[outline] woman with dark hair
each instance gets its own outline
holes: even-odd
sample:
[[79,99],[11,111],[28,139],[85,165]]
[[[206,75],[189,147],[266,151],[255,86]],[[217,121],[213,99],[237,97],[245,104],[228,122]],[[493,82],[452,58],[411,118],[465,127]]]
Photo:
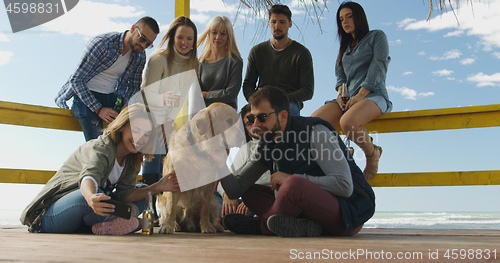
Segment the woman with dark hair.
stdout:
[[[338,92],[338,97],[326,103],[312,114],[313,117],[319,117],[329,122],[333,125],[339,124],[347,137],[359,146],[366,155],[366,166],[364,172],[366,179],[373,177],[377,172],[379,159],[382,153],[382,148],[374,144],[364,125],[383,113],[390,112],[392,108],[392,104],[389,98],[385,84],[388,65],[390,61],[388,41],[384,32],[380,30],[374,30],[370,31],[365,13],[361,5],[349,1],[341,4],[337,12],[337,23],[340,46],[338,57],[335,66],[337,81],[335,88]],[[342,102],[345,97],[347,102]],[[345,84],[346,89],[342,89]]]
[[[150,159],[151,155],[146,153],[153,152],[155,133],[156,129],[146,108],[140,104],[131,104],[120,112],[114,121],[110,123],[101,136],[82,145],[73,153],[30,204],[26,207],[21,216],[21,222],[29,227],[29,231],[35,233],[41,232],[54,233],[74,233],[92,227],[93,234],[104,234],[121,235],[130,233],[138,229],[139,223],[137,216],[142,212],[148,191],[154,194],[164,191],[180,191],[177,180],[173,173],[154,184],[144,188],[135,188],[137,176],[144,158]],[[127,203],[131,206],[131,219],[126,219],[110,215],[115,207],[111,204],[102,201],[112,199]]]

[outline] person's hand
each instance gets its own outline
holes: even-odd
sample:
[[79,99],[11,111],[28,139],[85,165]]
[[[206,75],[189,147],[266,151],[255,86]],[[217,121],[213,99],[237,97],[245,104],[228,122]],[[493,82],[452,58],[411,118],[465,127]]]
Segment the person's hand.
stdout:
[[356,95],[350,98],[348,102],[346,104],[346,111],[356,104],[358,102],[362,100],[364,98],[361,98],[359,94],[357,95]]
[[236,213],[238,206],[239,205],[237,200],[228,199],[230,198],[224,193],[223,194],[223,201],[221,213],[221,217],[223,217],[228,214],[235,213]]
[[111,108],[106,107],[102,107],[99,112],[98,116],[103,120],[108,123],[111,123],[118,115],[118,113]]
[[202,91],[202,97],[205,98],[207,97],[209,92],[205,91]]
[[272,190],[279,190],[279,188],[283,183],[283,182],[291,176],[293,175],[282,172],[279,171],[271,175],[271,184]]
[[249,213],[249,208],[242,202],[243,203],[239,204],[238,209],[237,207],[236,213],[246,215]]
[[168,174],[163,176],[157,183],[157,192],[169,191],[172,192],[179,192],[180,188],[178,180],[176,176],[175,172],[172,172]]
[[102,216],[106,216],[111,213],[114,212],[114,205],[108,203],[100,202],[103,200],[108,200],[111,198],[103,193],[96,193],[86,198],[88,205],[92,208],[95,213]]
[[215,163],[218,168],[220,169],[226,166],[226,162],[227,160],[228,154],[225,147],[221,146],[220,147],[212,149],[211,149],[209,154],[211,158]]
[[173,91],[168,91],[163,94],[164,105],[167,106],[172,106],[173,103],[180,100],[180,95]]

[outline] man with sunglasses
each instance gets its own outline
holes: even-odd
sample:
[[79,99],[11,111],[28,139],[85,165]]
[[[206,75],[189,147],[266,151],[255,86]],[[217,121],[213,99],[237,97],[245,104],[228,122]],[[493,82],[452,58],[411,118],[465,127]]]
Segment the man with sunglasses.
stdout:
[[123,104],[127,104],[131,96],[139,90],[142,80],[142,73],[146,60],[145,49],[153,47],[153,43],[159,32],[159,27],[156,21],[150,17],[143,17],[134,24],[131,29],[124,32],[112,32],[96,36],[88,42],[77,68],[60,90],[55,99],[56,104],[61,108],[70,109],[66,103],[69,99],[73,98],[73,103],[71,108],[73,116],[79,121],[82,127],[86,141],[97,138],[102,133],[103,127],[103,121],[110,123],[118,116],[118,112],[112,110],[119,95],[123,98]]
[[[319,118],[290,116],[289,112],[289,103],[285,93],[277,87],[266,86],[256,92],[251,99],[251,114],[247,116],[248,122],[252,123],[252,134],[262,139],[253,156],[236,176],[229,172],[225,164],[225,159],[220,156],[211,156],[219,168],[221,173],[230,174],[220,180],[227,196],[231,199],[241,197],[248,208],[260,217],[249,217],[239,214],[228,214],[223,219],[224,227],[237,234],[274,234],[285,237],[318,236],[322,234],[339,236],[356,234],[375,211],[374,193],[335,130],[329,123]],[[271,186],[253,184],[267,170],[271,171]]]

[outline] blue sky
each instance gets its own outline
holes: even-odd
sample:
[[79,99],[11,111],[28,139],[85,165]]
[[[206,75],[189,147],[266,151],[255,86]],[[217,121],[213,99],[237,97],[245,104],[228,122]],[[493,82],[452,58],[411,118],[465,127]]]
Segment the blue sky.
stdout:
[[[435,10],[429,22],[425,21],[428,11],[427,1],[415,0],[394,0],[378,1],[360,0],[360,4],[364,7],[371,29],[382,29],[390,42],[391,61],[386,82],[395,111],[430,109],[497,104],[500,92],[500,0],[482,1],[461,1],[455,17],[449,9],[441,13]],[[161,32],[155,43],[156,45],[174,17],[174,0],[155,1],[113,0],[80,1],[75,8],[59,18],[37,27],[13,34],[5,10],[0,9],[0,100],[55,107],[54,97],[75,68],[88,39],[100,33],[127,30],[140,17],[147,15],[154,17],[161,24]],[[384,149],[379,171],[384,173],[397,172],[498,170],[499,128],[385,134],[375,135],[375,139]],[[57,170],[70,154],[84,142],[83,133],[0,125],[0,168],[15,168]],[[378,211],[500,211],[496,202],[500,186],[465,187],[376,188]],[[328,10],[321,19],[322,33],[295,1],[283,1],[292,8],[294,26],[289,32],[289,36],[309,48],[313,56],[315,77],[315,91],[313,99],[307,102],[301,114],[307,117],[329,99],[336,97],[334,65],[338,50],[338,41],[336,35],[335,14],[339,4],[337,0],[327,2]],[[234,26],[238,45],[246,69],[246,58],[252,46],[271,37],[270,29],[258,30],[259,20],[244,5]],[[191,0],[191,16],[201,34],[211,17],[221,14],[235,20],[240,1],[228,0],[225,5],[221,0]],[[0,209],[22,209],[42,187],[38,185],[0,184]],[[359,148],[357,160],[360,167],[364,168],[364,159]],[[246,103],[241,91],[238,98],[240,107]]]

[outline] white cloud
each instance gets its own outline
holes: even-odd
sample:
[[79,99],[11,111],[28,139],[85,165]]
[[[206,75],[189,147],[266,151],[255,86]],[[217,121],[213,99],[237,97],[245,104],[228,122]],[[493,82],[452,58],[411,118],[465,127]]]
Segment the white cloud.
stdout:
[[499,86],[500,88],[500,73],[496,73],[491,75],[487,75],[481,72],[467,78],[468,81],[477,83],[476,85],[477,87],[492,86]]
[[10,59],[14,54],[13,52],[7,51],[0,51],[0,65],[4,65],[8,63],[9,63]]
[[407,72],[405,72],[403,73],[404,77],[406,75],[410,75],[414,73],[410,71]]
[[427,54],[423,51],[419,52],[418,51],[417,55],[421,56],[425,56],[423,55]]
[[109,4],[86,1],[79,1],[79,3],[71,10],[66,14],[42,25],[43,29],[47,31],[54,31],[69,35],[74,34],[78,34],[90,37],[102,33],[114,31],[123,31],[130,28],[135,21],[131,22],[119,22],[119,20],[124,20],[128,18],[135,18],[132,20],[138,20],[140,17],[146,15],[144,11],[139,10],[135,7],[131,6],[123,6],[119,4]]
[[435,93],[433,92],[427,92],[423,93],[419,93],[418,96],[421,97],[427,97],[435,95]]
[[500,59],[500,52],[495,52],[494,51],[493,56],[495,56],[495,57]]
[[425,97],[432,96],[436,93],[432,92],[428,92],[418,93],[415,90],[405,87],[400,88],[392,86],[387,86],[387,88],[390,92],[391,91],[401,94],[405,99],[414,100],[415,100],[420,97]]
[[456,37],[463,35],[464,33],[464,31],[462,30],[455,30],[457,31],[450,32],[443,36],[446,37],[451,37],[458,36]]
[[0,42],[10,42],[10,38],[9,40],[7,37],[4,33],[0,31]]
[[[444,36],[457,36],[462,34],[477,36],[480,40],[481,45],[483,45],[485,51],[489,51],[496,47],[500,47],[500,27],[497,26],[500,24],[500,1],[496,0],[489,1],[475,1],[472,3],[469,1],[457,1],[461,6],[454,8],[455,13],[451,10],[442,14],[437,15],[429,21],[421,20],[418,21],[407,18],[397,24],[407,30],[419,30],[423,29],[432,32],[449,29],[454,30],[450,33],[448,33]],[[469,6],[473,3],[473,7]]]
[[462,60],[459,62],[463,65],[467,65],[471,64],[475,62],[475,59],[473,58],[467,58]]
[[431,56],[430,59],[433,60],[447,60],[452,59],[459,58],[462,54],[459,50],[455,49],[445,52],[445,54],[441,57]]
[[400,45],[405,41],[400,40],[402,39],[398,39],[394,41],[389,41],[390,44],[399,45]]
[[400,29],[401,28],[406,27],[408,25],[415,22],[417,20],[413,18],[405,18],[405,19],[401,21],[396,23]]
[[432,73],[433,75],[442,76],[448,76],[452,74],[453,73],[455,72],[451,70],[442,69],[444,70],[434,71]]

